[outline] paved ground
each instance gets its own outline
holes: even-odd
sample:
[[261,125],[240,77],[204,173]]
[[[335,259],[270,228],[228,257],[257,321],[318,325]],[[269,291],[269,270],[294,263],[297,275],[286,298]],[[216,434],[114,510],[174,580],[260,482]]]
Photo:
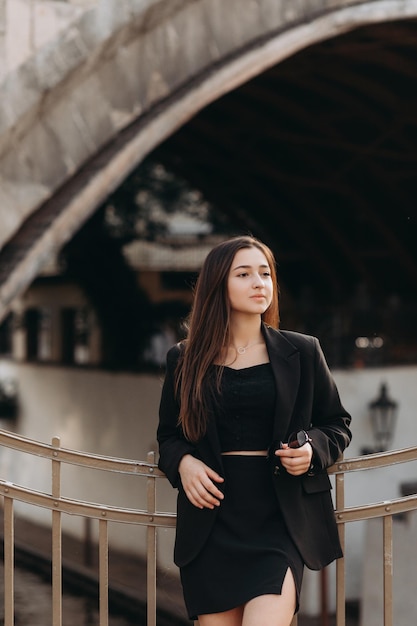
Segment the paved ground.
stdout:
[[[127,618],[126,626],[135,626],[146,623],[144,609],[146,601],[146,569],[144,561],[133,555],[111,550],[109,554],[109,598],[111,610]],[[38,573],[49,581],[50,577],[51,533],[50,529],[16,518],[15,523],[16,564]],[[64,581],[64,588],[93,596],[97,594],[97,550],[86,551],[83,543],[68,536],[63,536],[62,547],[65,570]],[[158,626],[189,626],[193,623],[186,618],[183,606],[181,589],[177,578],[162,571],[158,578]],[[298,626],[336,626],[334,616],[329,616],[326,622],[318,618],[309,618],[299,615]],[[346,626],[358,626],[359,621],[356,615],[347,615]]]

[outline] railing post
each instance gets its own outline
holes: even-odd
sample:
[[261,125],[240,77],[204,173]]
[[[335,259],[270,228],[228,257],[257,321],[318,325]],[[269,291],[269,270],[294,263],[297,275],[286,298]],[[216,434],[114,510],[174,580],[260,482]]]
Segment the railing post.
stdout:
[[321,622],[320,626],[329,626],[328,598],[328,578],[327,574],[328,572],[327,568],[323,568],[320,572],[320,585],[321,607]]
[[[156,626],[156,527],[148,524],[147,531],[147,626]],[[154,521],[154,514],[156,510],[156,480],[154,476],[147,479],[147,508],[150,523]],[[155,463],[155,452],[148,452],[147,458],[147,462],[152,465]],[[153,473],[153,468],[149,467],[149,472]]]
[[392,516],[390,515],[383,518],[383,543],[384,565],[383,574],[384,596],[384,626],[393,626],[393,589],[392,585],[393,577],[393,553],[392,530]]
[[[345,614],[345,563],[344,558],[336,560],[336,586],[337,590],[336,595],[336,626],[345,626],[346,617]],[[336,508],[339,512],[344,509],[345,505],[344,473],[336,474]],[[343,552],[345,549],[345,525],[342,521],[338,526],[339,537]]]
[[5,495],[4,500],[4,606],[4,626],[14,626],[14,514],[13,499]]
[[[62,527],[61,512],[53,509],[52,514],[52,622],[53,626],[62,626]],[[52,464],[52,496],[58,500],[61,495],[61,463],[58,459],[58,450],[54,450]],[[52,442],[52,447],[60,449],[60,437],[53,437]]]
[[100,519],[99,522],[99,604],[100,626],[108,626],[109,622],[109,604],[108,600],[109,578],[109,557],[108,552],[109,548],[108,543],[108,522],[104,519]]

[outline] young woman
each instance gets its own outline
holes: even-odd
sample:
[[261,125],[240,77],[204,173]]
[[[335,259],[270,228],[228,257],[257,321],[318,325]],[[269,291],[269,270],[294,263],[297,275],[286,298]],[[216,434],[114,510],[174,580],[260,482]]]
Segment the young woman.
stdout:
[[216,246],[207,256],[198,279],[186,339],[168,351],[166,375],[161,398],[158,437],[160,452],[159,467],[178,490],[177,525],[174,559],[180,570],[185,602],[190,619],[198,619],[200,626],[289,626],[298,607],[304,565],[317,570],[342,556],[326,468],[335,462],[350,441],[350,417],[341,404],[338,392],[316,338],[278,329],[278,291],[274,258],[270,249],[255,238],[245,236],[231,239]]

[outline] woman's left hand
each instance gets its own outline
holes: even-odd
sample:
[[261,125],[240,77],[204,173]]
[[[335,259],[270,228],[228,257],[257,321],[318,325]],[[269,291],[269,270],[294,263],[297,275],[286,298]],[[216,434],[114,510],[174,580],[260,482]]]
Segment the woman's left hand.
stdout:
[[310,467],[313,454],[313,450],[310,443],[309,443],[297,448],[289,448],[288,444],[283,444],[282,448],[275,451],[275,455],[280,458],[282,465],[287,471],[290,474],[296,476],[302,475],[308,471]]

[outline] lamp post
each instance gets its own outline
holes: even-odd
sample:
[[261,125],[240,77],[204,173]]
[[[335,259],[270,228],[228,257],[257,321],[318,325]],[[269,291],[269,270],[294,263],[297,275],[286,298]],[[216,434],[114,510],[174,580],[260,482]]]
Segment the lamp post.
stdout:
[[389,448],[394,434],[397,418],[398,403],[388,397],[387,384],[383,382],[380,386],[380,392],[377,399],[370,402],[368,406],[370,414],[371,423],[374,439],[376,443],[374,452],[384,452]]

